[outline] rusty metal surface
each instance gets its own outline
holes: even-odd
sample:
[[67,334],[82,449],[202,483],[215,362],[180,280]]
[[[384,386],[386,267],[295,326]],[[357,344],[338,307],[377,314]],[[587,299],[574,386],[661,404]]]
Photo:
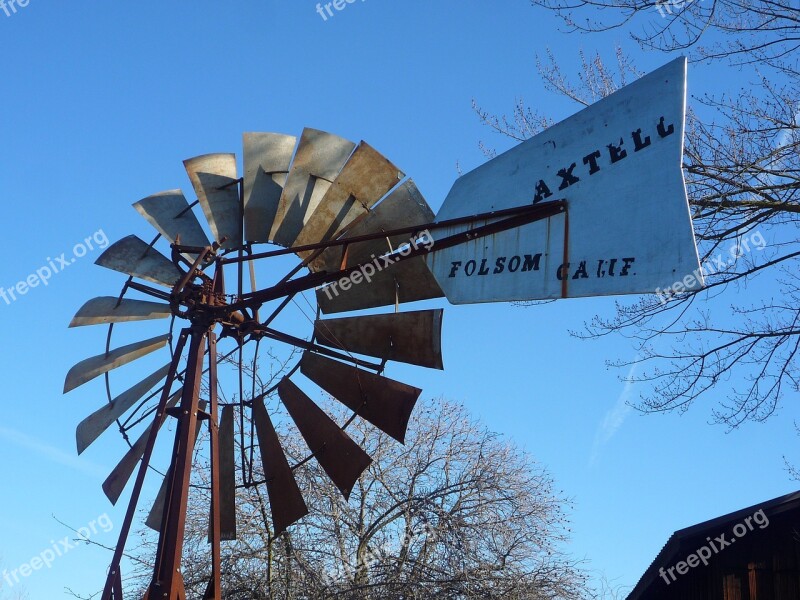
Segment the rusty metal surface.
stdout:
[[91,325],[168,318],[172,314],[169,305],[155,302],[130,299],[124,299],[120,301],[117,297],[105,296],[95,298],[88,301],[82,306],[70,322],[69,327],[87,326]]
[[219,428],[220,494],[218,499],[220,508],[220,532],[222,540],[233,540],[237,539],[236,506],[236,475],[234,433],[234,405],[223,406]]
[[131,362],[165,346],[170,336],[166,334],[124,346],[103,354],[83,360],[72,367],[66,377],[64,387],[64,394],[109,371]]
[[302,374],[361,417],[400,442],[404,443],[408,423],[415,404],[422,390],[400,382],[309,352],[304,352],[300,365]]
[[[144,455],[150,433],[155,423],[151,423],[145,430],[112,471],[102,485],[103,491],[112,504],[116,504],[120,496],[142,456]],[[167,408],[172,408],[177,404],[181,397],[181,393],[177,392],[171,396],[167,404]],[[163,423],[166,416],[164,415],[158,424],[159,428]]]
[[442,309],[429,310],[317,320],[314,327],[317,338],[321,344],[355,353],[432,368],[443,369],[441,350]]
[[80,454],[117,420],[149,391],[167,376],[170,365],[167,364],[127,390],[84,419],[76,428],[76,442],[78,454]]
[[167,258],[135,235],[130,235],[112,244],[100,255],[95,264],[129,275],[159,284],[166,287],[172,287],[181,276],[180,270]]
[[288,248],[297,237],[307,220],[321,200],[355,148],[355,144],[342,138],[322,131],[306,128],[303,132],[282,194],[270,235],[271,241]]
[[184,164],[216,242],[226,238],[223,248],[239,247],[242,243],[241,226],[242,222],[241,209],[237,179],[236,155],[224,153],[204,155],[185,160]]
[[[162,524],[167,492],[171,475],[171,469],[168,469],[163,479],[157,495],[145,521],[145,525],[151,529],[159,531]],[[202,423],[198,421],[196,428],[193,446],[194,450],[202,427]],[[206,406],[206,402],[201,400],[198,404],[200,410],[205,410]],[[176,391],[176,395],[180,395],[182,388]]]
[[274,530],[273,534],[277,535],[285,531],[287,527],[308,514],[308,510],[266,409],[263,399],[258,398],[253,401],[253,414],[267,488]]
[[204,247],[210,245],[207,236],[181,190],[175,189],[152,195],[133,204],[134,208],[163,236],[171,243],[174,243],[179,235],[182,246]]
[[346,499],[348,499],[353,486],[363,472],[372,462],[371,457],[352,440],[337,424],[288,378],[284,378],[278,386],[279,396],[316,459]]
[[[384,261],[374,259],[410,241],[410,235],[400,235],[386,238],[357,243],[347,247],[345,266],[373,263],[375,272],[370,281],[364,280],[347,290],[343,290],[338,285],[327,292],[323,290],[317,291],[317,300],[321,309],[328,314],[391,305],[441,297],[444,295],[422,256],[387,266]],[[382,231],[390,231],[404,227],[425,224],[433,221],[434,215],[413,181],[409,179],[399,186],[343,235],[342,239],[353,238]],[[340,270],[345,249],[341,247],[334,247],[326,250],[310,264],[311,270],[333,272]]]
[[276,215],[297,139],[295,136],[272,133],[243,133],[244,172],[243,188],[244,194],[244,216],[245,238],[248,242],[267,242]]
[[[342,169],[314,211],[310,216],[292,245],[297,246],[314,243],[333,238],[358,218],[368,214],[371,208],[404,178],[404,174],[384,156],[362,140]],[[310,253],[300,253],[301,258],[305,258]]]

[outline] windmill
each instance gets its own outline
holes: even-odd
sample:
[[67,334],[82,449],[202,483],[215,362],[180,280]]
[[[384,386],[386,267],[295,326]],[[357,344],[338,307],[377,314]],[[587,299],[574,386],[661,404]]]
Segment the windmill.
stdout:
[[[131,235],[108,247],[96,263],[129,276],[119,295],[91,299],[76,313],[71,326],[108,324],[105,352],[76,364],[66,376],[65,393],[102,375],[109,402],[81,422],[76,433],[80,453],[116,422],[122,432],[148,424],[103,484],[106,495],[115,503],[136,471],[129,504],[102,599],[122,599],[121,561],[159,431],[169,417],[176,422],[172,459],[147,523],[160,532],[149,598],[185,599],[180,563],[193,454],[200,426],[208,423],[211,472],[210,538],[213,569],[204,598],[220,598],[220,541],[236,538],[235,487],[265,484],[276,536],[309,512],[292,472],[313,457],[345,497],[372,460],[345,432],[352,419],[363,418],[401,443],[420,389],[384,375],[389,360],[441,370],[442,309],[401,310],[401,305],[445,296],[453,304],[652,292],[700,271],[680,165],[685,111],[686,61],[678,59],[458,179],[436,217],[411,179],[366,142],[356,144],[326,132],[306,128],[299,137],[269,133],[245,133],[241,177],[234,154],[203,155],[183,162],[197,199],[191,204],[179,189],[141,199],[133,206],[158,232],[151,244]],[[284,343],[301,354],[297,362],[276,384],[262,390],[245,385],[244,352],[250,351],[255,365],[262,340]],[[265,400],[276,395],[309,448],[307,457],[292,464],[285,454]],[[110,371],[168,348],[169,361],[120,395],[111,394]],[[318,301],[310,335],[302,337],[274,326],[288,305],[313,290]],[[157,319],[170,320],[168,333],[122,346],[113,345],[114,328]],[[348,423],[335,423],[297,383],[324,390],[354,413]],[[220,402],[218,364],[233,359],[239,374],[236,402]],[[258,266],[294,256],[296,264],[264,287],[257,285]],[[262,458],[263,482],[254,478],[252,457],[257,448]],[[155,247],[162,238],[169,244],[169,257]],[[218,343],[232,346],[223,355]],[[204,375],[208,392],[201,400]]]

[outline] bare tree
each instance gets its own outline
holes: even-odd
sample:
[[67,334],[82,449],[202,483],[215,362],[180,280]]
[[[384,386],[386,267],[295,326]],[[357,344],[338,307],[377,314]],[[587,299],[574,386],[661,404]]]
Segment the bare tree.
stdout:
[[[735,90],[693,98],[688,117],[683,168],[707,287],[703,291],[649,296],[618,303],[615,317],[598,316],[579,336],[594,337],[618,332],[633,339],[637,354],[635,361],[610,361],[619,367],[629,367],[631,362],[646,363],[637,372],[637,380],[649,383],[637,407],[649,412],[684,410],[713,388],[721,402],[712,410],[716,420],[733,428],[749,420],[761,421],[771,416],[786,393],[796,395],[800,381],[796,361],[800,338],[800,290],[798,278],[800,195],[800,88],[793,50],[800,16],[788,3],[695,0],[668,16],[658,31],[634,35],[641,43],[659,43],[663,49],[673,49],[697,42],[701,30],[712,26],[724,33],[741,26],[743,35],[734,40],[698,48],[697,56],[732,58],[739,63],[761,61],[769,77],[757,69],[730,68]],[[609,94],[638,74],[631,59],[618,50],[616,66],[607,65],[597,56],[581,56],[582,68],[577,78],[568,77],[551,54],[536,63],[545,88],[583,107]],[[626,23],[654,3],[631,0],[534,0],[532,4],[556,10],[572,26],[592,31]],[[518,140],[537,134],[552,121],[517,101],[511,117],[496,117],[475,105],[480,118],[494,130]],[[576,12],[585,9],[602,16],[621,14],[622,22],[577,24]],[[697,34],[680,39],[674,29],[680,26]]]
[[[223,597],[232,599],[301,598],[492,598],[531,599],[580,598],[589,592],[579,562],[564,554],[568,533],[565,511],[568,504],[554,488],[551,477],[531,457],[469,417],[462,405],[430,400],[417,406],[404,446],[357,418],[346,430],[375,460],[358,482],[347,502],[315,462],[307,462],[295,472],[311,513],[280,536],[273,537],[270,527],[268,502],[260,488],[238,490],[238,540],[223,547]],[[200,468],[188,518],[184,576],[190,596],[201,594],[208,579],[207,525],[208,521],[207,465]],[[308,452],[298,444],[299,436],[284,426],[281,434],[286,452],[296,461]],[[341,423],[347,418],[340,406],[331,401],[324,406]],[[138,554],[143,557],[153,552],[152,537],[148,535]]]

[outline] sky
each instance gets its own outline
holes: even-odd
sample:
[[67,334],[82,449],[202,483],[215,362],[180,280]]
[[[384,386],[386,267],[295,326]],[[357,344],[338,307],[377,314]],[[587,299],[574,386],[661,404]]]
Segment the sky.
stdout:
[[[100,546],[73,543],[75,529],[108,548],[115,544],[129,489],[115,508],[108,503],[99,486],[125,449],[113,430],[78,458],[75,448],[74,427],[106,400],[100,379],[62,396],[64,376],[74,363],[103,351],[105,328],[67,329],[72,314],[90,297],[118,294],[124,277],[93,265],[103,245],[132,233],[150,240],[152,233],[130,204],[154,192],[179,187],[191,190],[181,160],[209,152],[240,152],[242,131],[300,133],[306,125],[372,144],[412,177],[435,211],[459,174],[485,163],[479,142],[503,151],[513,144],[482,126],[472,107],[473,100],[490,113],[510,113],[517,99],[558,120],[574,113],[577,107],[545,91],[535,71],[536,57],[550,48],[566,73],[578,75],[579,49],[611,57],[616,42],[632,52],[639,70],[651,71],[672,57],[638,50],[618,30],[599,36],[567,35],[551,15],[532,8],[526,0],[477,1],[361,0],[323,19],[312,0],[264,0],[112,3],[32,1],[7,15],[1,11],[0,199],[5,259],[0,267],[0,286],[7,290],[52,262],[57,271],[48,282],[7,303],[0,299],[4,417],[0,423],[0,570],[28,572],[3,593],[25,590],[35,600],[63,597],[70,590],[87,595],[101,590],[111,553]],[[612,315],[615,298],[563,300],[530,308],[507,304],[444,306],[443,372],[399,367],[392,374],[424,389],[425,396],[462,402],[493,431],[502,433],[546,467],[572,505],[570,553],[582,559],[595,578],[633,586],[674,530],[796,490],[782,459],[797,447],[792,411],[784,407],[765,424],[748,424],[732,433],[710,423],[714,392],[683,415],[642,415],[629,407],[641,390],[621,380],[630,372],[606,367],[606,359],[634,359],[631,341],[616,336],[586,342],[569,335],[595,315]],[[700,95],[723,81],[709,66],[691,65],[689,94]],[[125,333],[131,340],[155,334],[145,325]],[[74,256],[76,245],[85,246],[85,256]]]

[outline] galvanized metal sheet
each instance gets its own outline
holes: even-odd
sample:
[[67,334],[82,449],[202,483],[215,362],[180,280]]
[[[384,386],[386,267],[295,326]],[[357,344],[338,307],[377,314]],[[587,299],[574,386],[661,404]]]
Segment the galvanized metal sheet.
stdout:
[[145,198],[133,204],[134,208],[163,236],[171,243],[175,243],[179,235],[181,244],[187,246],[204,247],[210,244],[207,236],[181,190],[177,189],[163,192]]
[[270,240],[277,244],[288,247],[292,244],[346,162],[355,147],[354,143],[337,136],[317,130],[306,128],[303,132],[282,194],[270,235]]
[[253,401],[253,414],[270,504],[274,531],[274,536],[282,533],[292,524],[308,514],[308,510],[284,453],[277,435],[267,412],[263,399],[258,398]]
[[244,203],[245,239],[249,242],[267,242],[276,215],[297,139],[295,136],[272,133],[243,133],[244,161],[244,179],[243,183]]
[[112,350],[107,354],[103,354],[83,360],[72,367],[66,377],[64,388],[64,394],[107,372],[124,365],[153,352],[165,346],[170,336],[167,334],[131,344]]
[[[106,479],[102,485],[103,491],[112,504],[116,504],[123,490],[145,452],[149,436],[154,424],[151,423],[128,451]],[[176,393],[171,396],[167,404],[167,408],[174,407],[180,399],[180,393]],[[163,421],[163,416],[158,425],[159,429]]]
[[169,370],[169,363],[112,400],[83,420],[76,429],[76,439],[78,455],[80,454],[117,420],[150,390],[166,377]]
[[429,310],[317,320],[314,327],[317,339],[321,344],[350,352],[437,369],[443,369],[441,347],[442,309]]
[[[427,261],[450,302],[455,304],[653,292],[670,287],[693,273],[686,290],[703,286],[681,167],[685,114],[686,58],[679,58],[459,178],[437,214],[437,221],[565,198],[567,202],[568,224],[562,215],[430,254]],[[437,240],[468,227],[461,226],[435,232]]]
[[394,380],[306,351],[300,361],[301,373],[354,412],[400,442],[404,442],[409,419],[422,390]]
[[219,490],[220,522],[221,540],[235,540],[237,536],[236,509],[236,487],[235,442],[234,423],[235,417],[234,406],[228,405],[222,408],[219,430],[220,483]]
[[[167,471],[163,479],[158,493],[145,522],[146,526],[156,531],[160,531],[162,524],[166,501],[167,493],[172,472],[171,466]],[[195,434],[193,440],[193,448],[195,447],[203,424],[199,419],[196,425]],[[202,412],[206,409],[207,401],[199,401],[198,406]]]
[[[334,238],[345,228],[358,218],[365,216],[376,203],[403,179],[404,174],[392,163],[368,144],[362,141],[342,169],[310,217],[292,245],[297,246],[316,243]],[[304,259],[309,253],[300,253]]]
[[124,299],[120,301],[117,297],[105,296],[95,298],[88,301],[80,308],[70,323],[69,327],[87,326],[97,324],[115,323],[167,318],[171,316],[171,311],[169,305],[155,302],[130,299]]
[[289,378],[284,378],[278,386],[279,395],[315,458],[346,499],[348,499],[353,486],[366,468],[372,463],[372,459],[321,409],[301,390]]
[[[422,257],[393,264],[379,257],[411,241],[411,236],[407,235],[358,243],[347,247],[345,266],[366,265],[361,269],[363,279],[345,290],[340,281],[317,292],[318,304],[325,314],[390,305],[440,297],[444,295]],[[401,184],[343,235],[342,239],[411,226],[428,224],[433,221],[434,215],[413,181],[409,179]],[[333,247],[324,251],[310,266],[311,270],[333,272],[340,270],[345,249],[341,247]],[[363,275],[369,275],[368,281]]]
[[181,276],[181,271],[167,258],[135,235],[130,235],[110,245],[94,263],[102,266],[135,277],[143,279],[167,287],[172,287]]
[[204,155],[185,160],[184,165],[191,181],[216,242],[226,238],[223,248],[234,248],[242,245],[242,214],[238,188],[236,159],[234,154],[220,153]]

